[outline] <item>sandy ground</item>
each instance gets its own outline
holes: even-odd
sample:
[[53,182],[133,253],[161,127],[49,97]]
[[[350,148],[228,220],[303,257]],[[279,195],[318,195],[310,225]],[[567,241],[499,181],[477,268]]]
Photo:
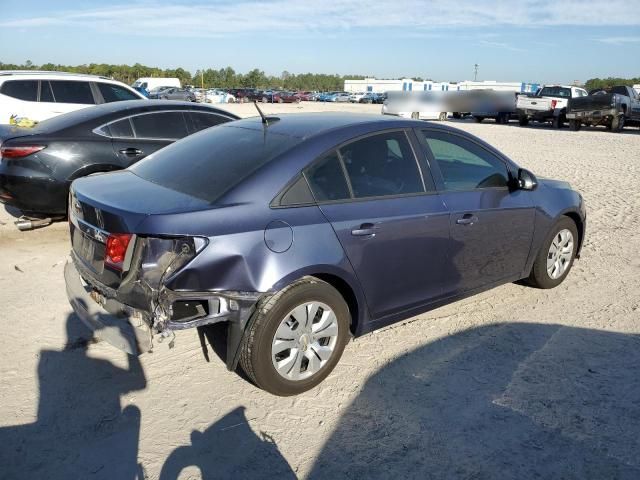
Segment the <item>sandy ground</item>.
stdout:
[[[3,335],[0,351],[0,478],[120,479],[133,478],[391,478],[640,478],[640,269],[638,221],[640,217],[640,130],[615,135],[604,130],[556,131],[543,127],[502,126],[489,123],[449,122],[484,139],[539,175],[569,180],[586,198],[589,213],[587,239],[582,256],[566,281],[555,290],[543,291],[510,284],[352,341],[334,373],[316,389],[291,399],[267,395],[227,369],[215,356],[206,363],[195,331],[179,332],[173,350],[162,344],[154,353],[135,359],[103,343],[84,343],[86,336],[67,303],[62,273],[69,246],[65,222],[32,232],[18,233],[8,212],[0,211],[0,298]],[[379,113],[379,106],[265,105],[267,113],[336,108]],[[241,115],[253,115],[252,105],[230,106]]]

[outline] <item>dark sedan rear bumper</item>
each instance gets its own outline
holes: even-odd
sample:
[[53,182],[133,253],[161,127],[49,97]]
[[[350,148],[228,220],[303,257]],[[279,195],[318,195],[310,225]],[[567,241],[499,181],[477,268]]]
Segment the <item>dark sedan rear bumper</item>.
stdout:
[[55,215],[65,215],[69,185],[65,182],[59,182],[41,174],[36,175],[28,170],[12,172],[10,168],[0,164],[0,202],[19,209],[26,213],[37,213]]

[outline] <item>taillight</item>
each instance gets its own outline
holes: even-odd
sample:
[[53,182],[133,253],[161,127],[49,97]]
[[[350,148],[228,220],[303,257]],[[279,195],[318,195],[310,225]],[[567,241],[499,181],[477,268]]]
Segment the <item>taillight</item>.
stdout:
[[123,264],[129,244],[133,234],[123,234],[119,233],[115,234],[112,233],[107,236],[105,254],[105,264],[106,264],[118,270],[122,270]]
[[557,104],[557,99],[556,101],[555,99],[551,101],[551,108],[554,109],[555,109]]
[[25,157],[32,154],[43,150],[46,146],[38,145],[30,145],[26,146],[4,146],[0,148],[0,158],[12,159]]

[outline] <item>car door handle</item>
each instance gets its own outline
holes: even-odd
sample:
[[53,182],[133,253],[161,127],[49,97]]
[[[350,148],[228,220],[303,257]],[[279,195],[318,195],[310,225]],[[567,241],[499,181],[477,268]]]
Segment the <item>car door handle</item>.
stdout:
[[130,147],[128,148],[120,149],[119,152],[127,156],[137,156],[143,154],[142,150],[136,148]]
[[466,214],[456,220],[456,223],[460,225],[472,225],[477,222],[478,222],[478,218],[475,216],[471,214]]
[[370,223],[364,223],[357,229],[352,230],[351,233],[354,236],[375,236],[378,229],[374,224]]

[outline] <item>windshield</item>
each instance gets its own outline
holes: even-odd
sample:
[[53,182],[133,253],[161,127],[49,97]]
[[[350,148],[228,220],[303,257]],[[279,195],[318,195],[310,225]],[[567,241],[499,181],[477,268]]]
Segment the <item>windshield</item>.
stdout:
[[231,127],[226,125],[210,128],[173,144],[146,158],[128,169],[139,177],[167,188],[199,198],[212,203],[219,199],[223,194],[238,184],[252,173],[301,141],[299,138],[269,132],[262,129],[257,130],[240,127]]
[[540,91],[539,96],[559,97],[566,98],[571,98],[571,89],[564,87],[552,86],[554,87],[545,87]]

